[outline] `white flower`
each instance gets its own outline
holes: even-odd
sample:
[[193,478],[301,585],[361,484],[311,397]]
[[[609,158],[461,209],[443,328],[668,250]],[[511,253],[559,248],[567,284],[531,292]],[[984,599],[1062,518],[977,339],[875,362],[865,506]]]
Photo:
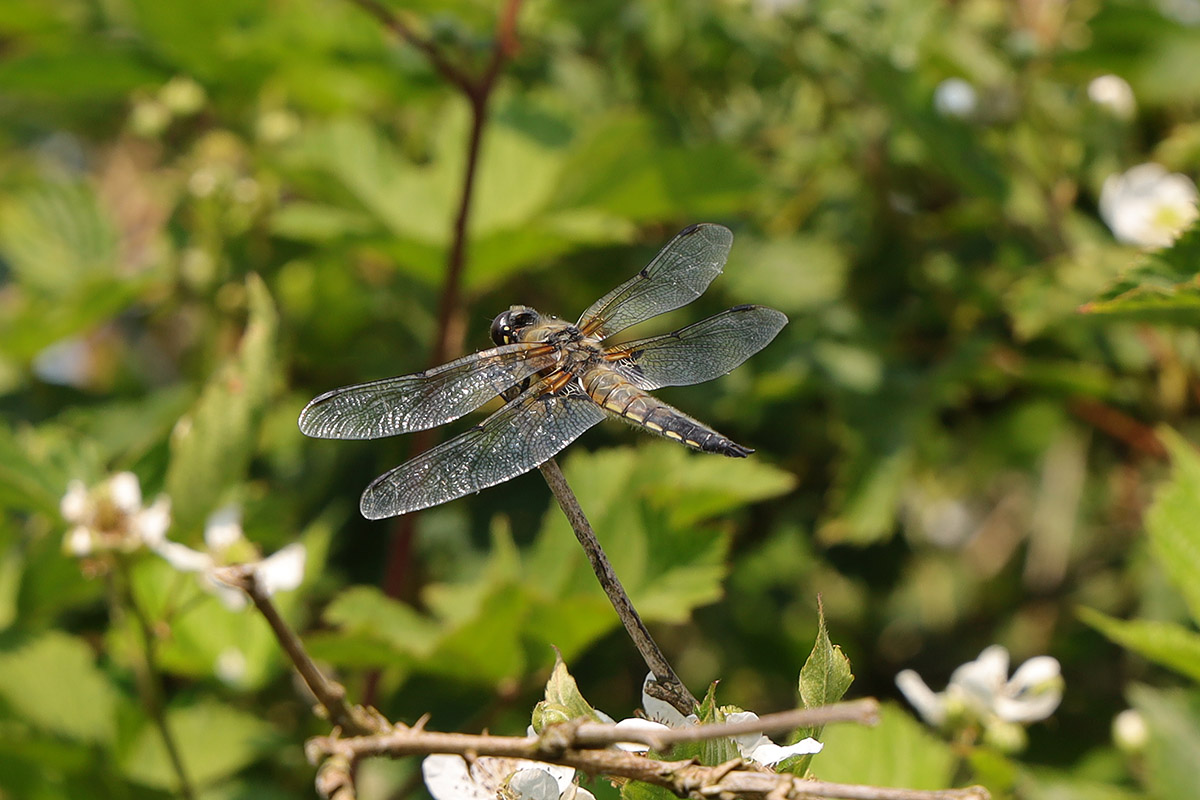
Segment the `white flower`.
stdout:
[[161,543],[170,524],[170,500],[161,494],[150,507],[143,507],[140,486],[137,476],[132,471],[115,474],[89,491],[81,481],[72,481],[60,503],[60,510],[65,520],[72,525],[64,540],[63,547],[68,554],[81,557],[102,551],[132,552],[144,546],[155,547]]
[[1194,221],[1200,213],[1197,208],[1198,196],[1196,185],[1187,176],[1177,173],[1169,173],[1163,166],[1153,163],[1147,163],[1132,168],[1124,173],[1111,175],[1104,181],[1099,202],[1100,213],[1119,241],[1145,248],[1157,248],[1169,246],[1180,233]]
[[1107,74],[1093,79],[1088,86],[1087,92],[1091,101],[1119,119],[1129,119],[1133,117],[1136,110],[1136,101],[1131,87],[1127,81],[1117,75]]
[[934,90],[933,104],[936,111],[943,116],[958,118],[967,118],[973,115],[978,105],[978,97],[975,88],[968,82],[962,78],[954,77],[942,81]]
[[426,757],[422,763],[422,772],[428,790],[435,800],[497,800],[504,797],[514,800],[596,800],[588,790],[579,788],[575,780],[575,770],[563,766],[521,759],[482,757],[474,759],[470,765],[459,755],[434,754]]
[[[733,737],[735,743],[742,758],[754,761],[768,767],[778,763],[792,756],[814,754],[821,752],[823,744],[810,737],[804,739],[790,746],[779,746],[760,732],[754,732]],[[734,712],[726,716],[726,722],[738,722],[759,719],[754,712]]]
[[698,717],[694,714],[684,715],[668,702],[657,698],[648,693],[647,688],[650,684],[656,682],[653,672],[648,672],[643,682],[642,699],[642,706],[648,719],[672,728],[686,727],[698,723]]
[[[241,529],[239,510],[233,506],[226,506],[212,513],[207,519],[204,534],[206,550],[198,551],[179,543],[164,540],[153,549],[177,570],[203,574],[202,587],[215,595],[229,609],[235,611],[246,607],[247,599],[242,591],[219,580],[215,575],[217,568],[238,562],[238,556],[252,550]],[[253,562],[256,580],[268,597],[276,592],[294,590],[302,582],[307,552],[303,544],[291,543],[268,557]]]
[[1128,754],[1137,754],[1144,751],[1149,741],[1149,730],[1144,718],[1137,709],[1126,709],[1115,716],[1112,723],[1112,737],[1119,750]]
[[245,677],[248,665],[246,657],[242,650],[235,647],[229,647],[221,651],[214,662],[214,674],[223,682],[231,686],[239,686]]
[[1003,646],[994,645],[985,649],[976,660],[962,665],[955,670],[946,689],[935,694],[913,670],[904,670],[895,677],[897,686],[917,711],[929,724],[940,727],[959,719],[969,724],[979,722],[986,728],[994,727],[999,730],[1014,723],[1026,724],[1049,717],[1061,702],[1063,687],[1060,663],[1049,655],[1031,658],[1019,667],[1012,677],[1008,678],[1009,654]]
[[[815,754],[822,750],[823,744],[810,737],[787,747],[777,745],[759,731],[731,737],[742,758],[754,761],[765,766],[772,766],[794,755]],[[648,673],[643,685],[643,707],[650,719],[632,718],[617,722],[616,728],[624,730],[654,731],[694,726],[699,722],[695,714],[685,716],[668,703],[653,697],[646,692],[646,686],[655,680],[652,673]],[[725,718],[728,723],[760,719],[752,712],[739,711],[727,714]],[[638,743],[617,743],[617,748],[631,752],[645,752],[649,749],[646,745]]]

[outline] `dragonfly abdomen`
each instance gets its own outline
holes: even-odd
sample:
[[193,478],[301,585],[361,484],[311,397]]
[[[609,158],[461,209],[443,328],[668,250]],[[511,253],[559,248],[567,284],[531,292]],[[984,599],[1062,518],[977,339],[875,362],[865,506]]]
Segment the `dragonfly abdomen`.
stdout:
[[606,410],[630,423],[694,449],[734,457],[745,457],[754,451],[737,443],[642,390],[610,370],[594,369],[582,376],[584,388],[594,401]]

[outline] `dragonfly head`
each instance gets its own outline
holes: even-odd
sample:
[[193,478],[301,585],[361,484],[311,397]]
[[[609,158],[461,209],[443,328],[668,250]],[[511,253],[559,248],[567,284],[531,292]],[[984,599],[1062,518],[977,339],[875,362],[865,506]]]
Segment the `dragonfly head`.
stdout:
[[491,339],[497,345],[509,344],[519,341],[519,332],[523,329],[536,324],[540,318],[539,312],[529,307],[521,305],[514,305],[508,310],[494,318],[491,328]]

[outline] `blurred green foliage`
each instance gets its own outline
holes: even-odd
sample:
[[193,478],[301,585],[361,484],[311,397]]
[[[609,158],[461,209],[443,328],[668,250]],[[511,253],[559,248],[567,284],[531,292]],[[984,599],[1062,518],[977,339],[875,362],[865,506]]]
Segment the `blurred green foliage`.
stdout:
[[[476,181],[456,335],[464,351],[486,347],[488,320],[515,301],[570,318],[639,268],[685,223],[722,221],[738,235],[726,273],[701,300],[652,324],[664,331],[738,302],[775,305],[792,321],[770,348],[724,379],[663,396],[758,452],[744,463],[691,454],[617,425],[599,426],[564,454],[565,470],[632,597],[692,690],[720,680],[721,701],[765,713],[798,703],[796,677],[818,634],[817,598],[856,675],[851,694],[895,698],[894,673],[912,666],[936,684],[990,643],[1062,661],[1066,699],[1052,722],[1034,727],[1021,763],[978,746],[964,760],[892,705],[874,731],[830,727],[812,769],[821,777],[927,787],[981,780],[1002,797],[1190,797],[1200,745],[1196,660],[1197,333],[1200,229],[1153,255],[1116,242],[1099,213],[1105,178],[1146,161],[1195,178],[1200,172],[1200,12],[1194,0],[1056,2],[751,0],[571,3],[530,0],[519,9],[516,52],[491,99]],[[137,473],[146,497],[172,497],[171,540],[199,547],[207,515],[228,503],[241,507],[246,535],[266,553],[298,540],[309,548],[304,586],[279,598],[285,615],[357,700],[380,670],[373,701],[390,717],[410,722],[429,711],[432,729],[523,732],[559,649],[586,697],[613,714],[634,709],[644,673],[539,476],[528,476],[420,515],[401,598],[379,591],[392,523],[360,520],[354,501],[371,478],[407,457],[410,440],[337,443],[304,440],[294,423],[302,404],[325,389],[428,367],[471,126],[466,102],[421,56],[348,1],[8,0],[0,7],[0,746],[0,798],[155,798],[173,791],[173,773],[139,688],[139,631],[104,564],[65,556],[59,503],[72,479],[90,486],[123,469]],[[168,718],[202,798],[310,796],[302,739],[327,730],[296,691],[265,624],[251,612],[230,612],[192,577],[143,552],[117,562],[155,639]],[[489,57],[497,4],[459,0],[405,4],[406,19],[470,72]],[[1142,712],[1150,743],[1130,756],[1110,743],[1111,718],[1129,705]],[[1128,80],[1136,106],[1127,113],[1089,97],[1089,82],[1109,72]],[[383,797],[415,773],[412,760],[362,777]],[[946,110],[943,87],[953,77],[973,88],[970,107]],[[1173,475],[1142,525],[1169,451]]]

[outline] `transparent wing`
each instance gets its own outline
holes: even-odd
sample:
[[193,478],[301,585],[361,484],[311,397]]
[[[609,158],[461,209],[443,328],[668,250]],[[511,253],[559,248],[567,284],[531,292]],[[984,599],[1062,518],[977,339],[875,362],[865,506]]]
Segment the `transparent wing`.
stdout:
[[516,343],[479,352],[424,372],[334,389],[313,399],[301,412],[299,422],[300,430],[308,436],[332,439],[373,439],[430,428],[454,420],[476,409],[506,389],[539,371],[553,367],[555,350],[540,343]]
[[365,491],[360,502],[361,513],[368,519],[379,519],[437,505],[513,478],[545,462],[606,416],[601,408],[575,384],[569,384],[557,393],[548,393],[554,375],[543,379],[477,426],[405,463],[376,479]]
[[784,314],[771,308],[753,305],[741,305],[668,334],[632,341],[606,349],[605,354],[629,381],[643,390],[651,390],[666,386],[690,385],[707,381],[728,373],[771,342],[788,321]]
[[683,306],[700,296],[720,272],[728,257],[733,237],[727,228],[714,224],[697,224],[684,229],[636,276],[605,295],[584,312],[577,325],[586,334],[603,338],[632,325]]

